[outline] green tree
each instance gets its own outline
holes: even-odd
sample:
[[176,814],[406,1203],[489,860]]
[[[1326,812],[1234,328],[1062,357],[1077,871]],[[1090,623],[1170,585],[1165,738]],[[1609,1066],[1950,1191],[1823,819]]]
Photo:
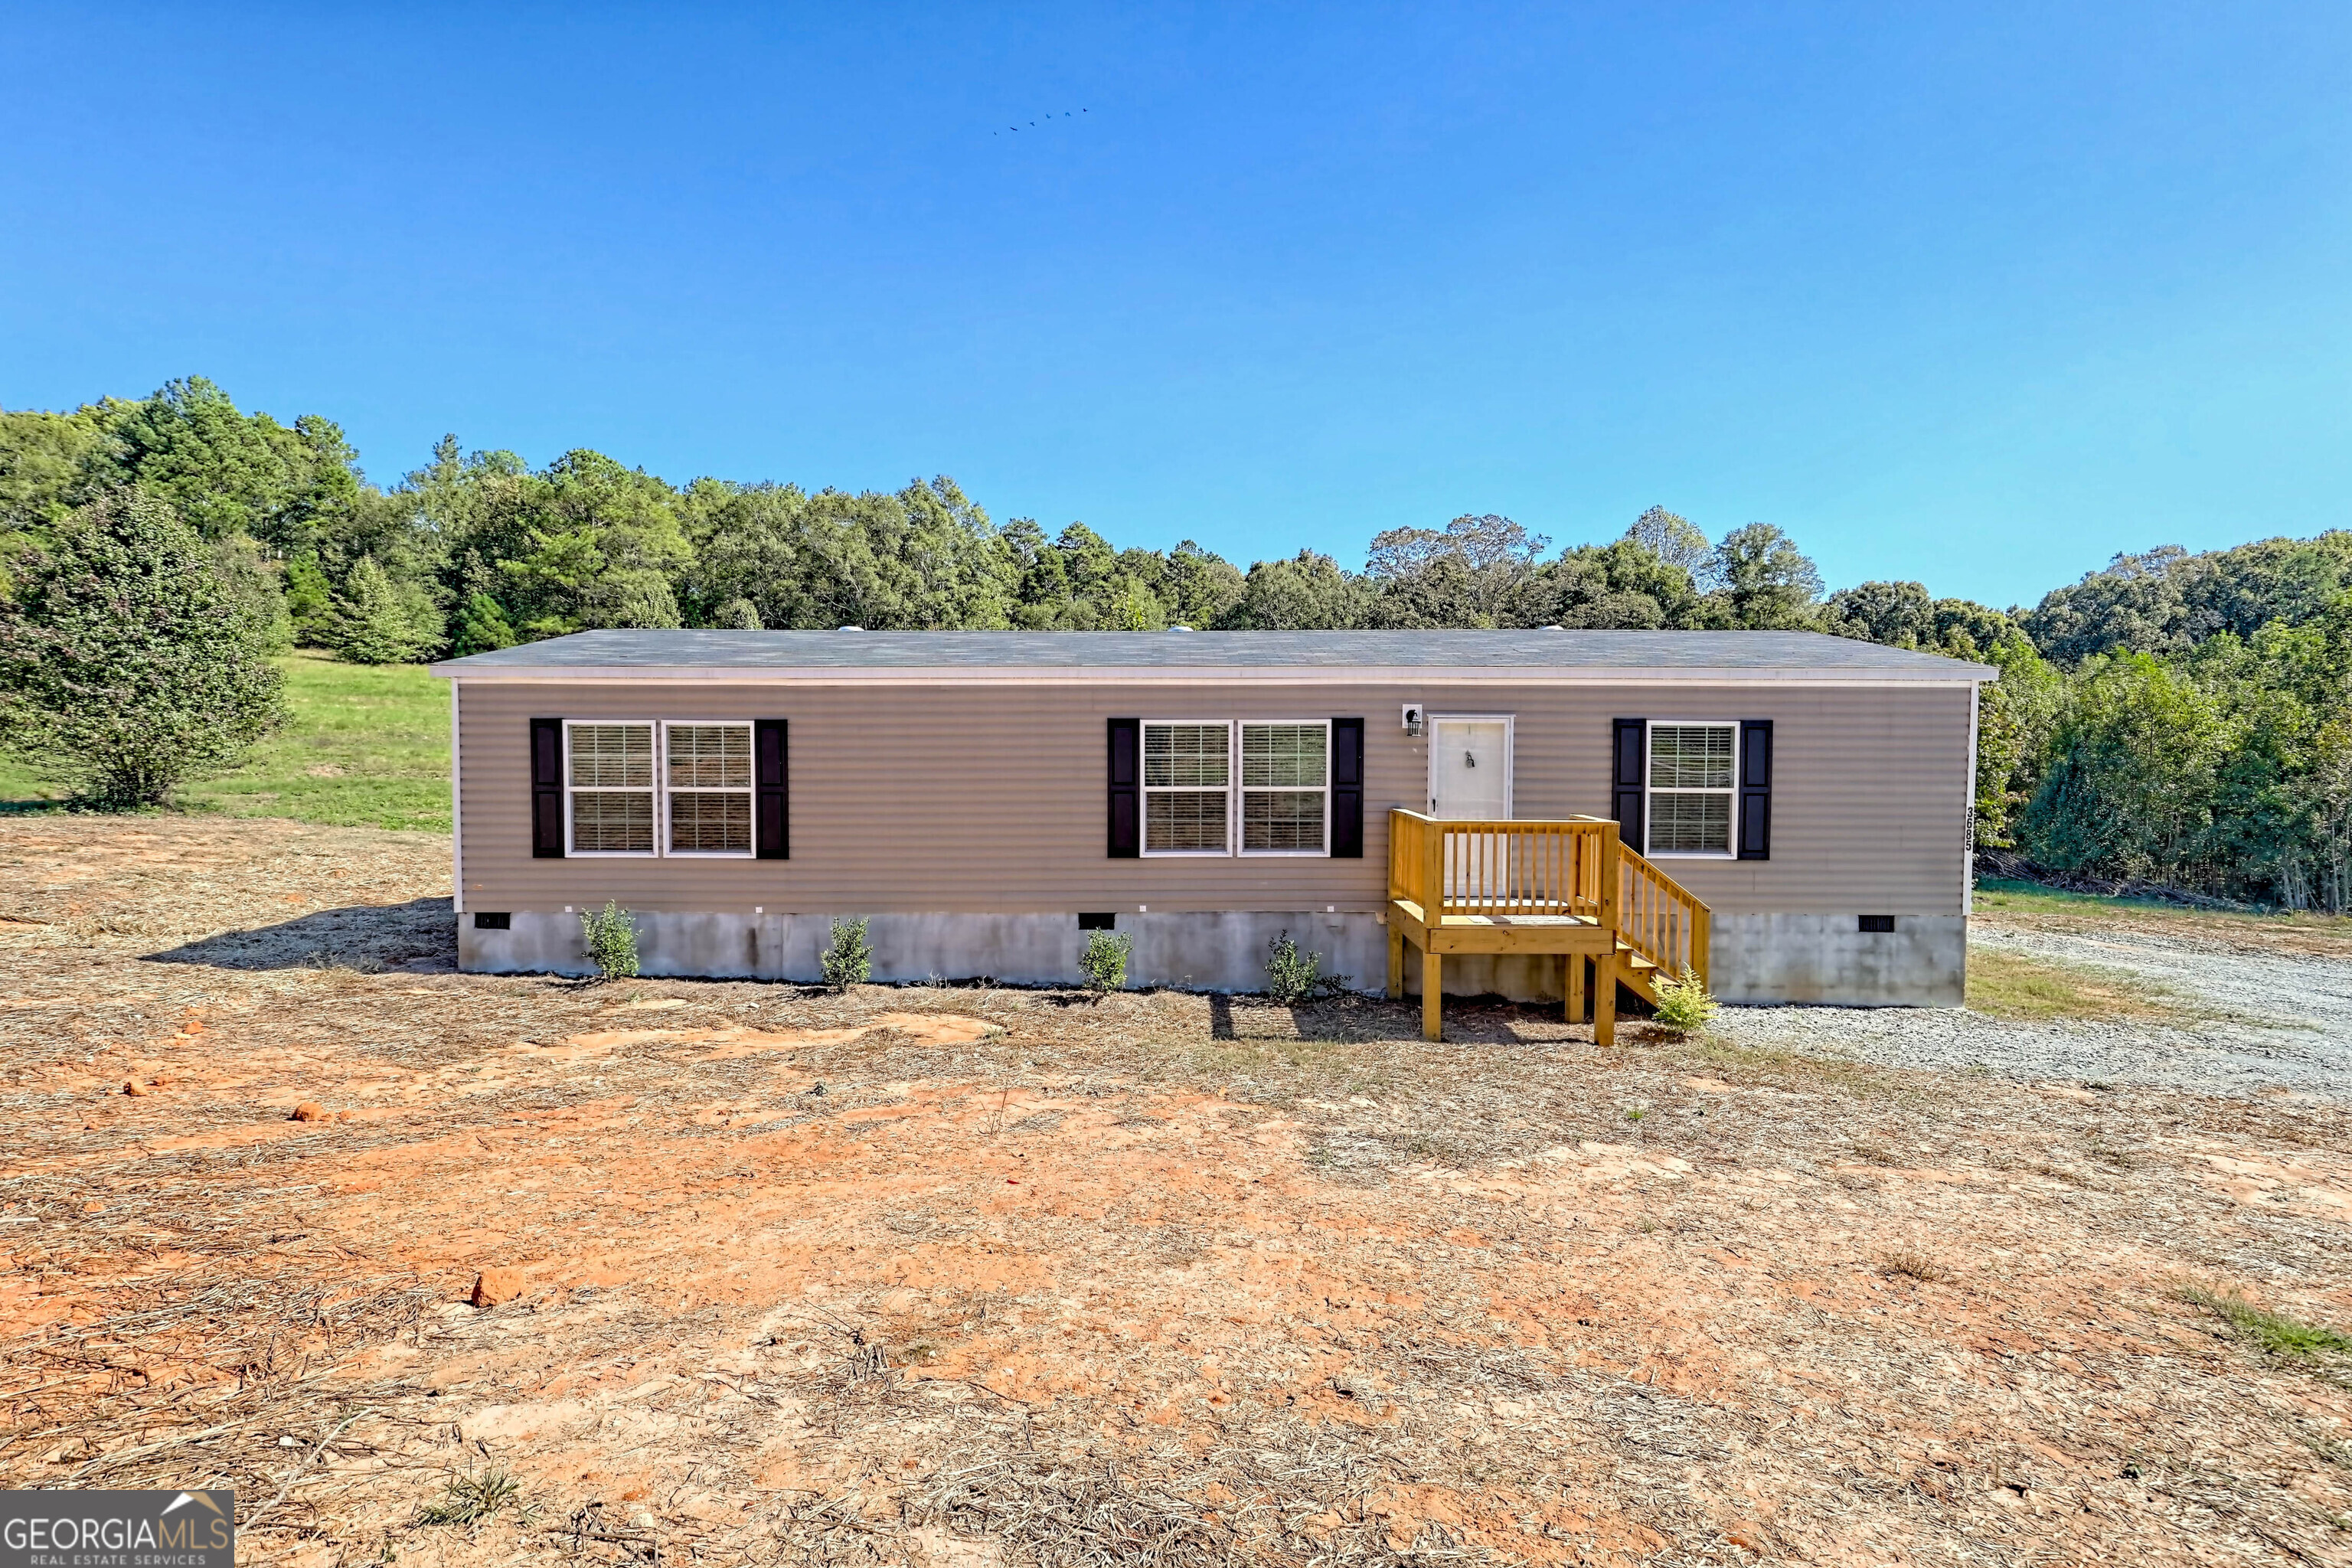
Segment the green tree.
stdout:
[[83,483],[93,489],[132,484],[171,501],[188,523],[210,539],[243,531],[280,551],[305,548],[320,516],[348,507],[362,487],[355,457],[337,426],[317,416],[301,416],[290,429],[266,414],[244,415],[219,386],[200,376],[173,381],[139,403],[116,405],[104,440],[89,451]]
[[1331,557],[1304,549],[1295,557],[1255,563],[1244,579],[1244,594],[1221,621],[1221,629],[1289,630],[1351,629],[1367,624],[1375,596],[1362,580],[1342,571]]
[[1680,569],[1701,589],[1712,585],[1708,576],[1715,563],[1715,549],[1704,532],[1687,519],[1657,504],[1644,510],[1629,528],[1622,540],[1643,550],[1664,564]]
[[320,648],[330,645],[333,627],[334,591],[314,552],[305,551],[291,557],[286,564],[285,585],[287,607],[296,645]]
[[362,558],[347,577],[343,592],[336,600],[330,646],[345,661],[364,664],[415,663],[438,652],[446,640],[439,613],[418,584],[395,583],[371,556]]
[[1757,521],[1728,532],[1717,547],[1708,568],[1717,585],[1708,596],[1722,605],[1731,626],[1748,629],[1810,629],[1823,585],[1818,570],[1781,529]]
[[2035,861],[2059,869],[2209,886],[2213,873],[2215,811],[2223,764],[2242,732],[2237,719],[2196,682],[2146,653],[2100,657],[2072,686],[2059,718],[2051,763],[2025,816],[2023,838]]
[[941,478],[892,494],[822,491],[811,495],[793,486],[698,486],[693,502],[708,538],[690,573],[689,600],[706,616],[738,597],[751,601],[765,627],[827,629],[847,624],[873,629],[1002,629],[1010,626],[1019,574],[1004,539],[951,480]]
[[1979,693],[1975,830],[1976,843],[1989,848],[2013,848],[2017,821],[2042,784],[2065,691],[2063,676],[2044,660],[2022,631],[2013,626],[1982,654],[2000,669],[2000,680],[1980,687]]
[[0,609],[0,684],[10,746],[46,772],[74,785],[92,804],[116,808],[162,804],[181,780],[234,765],[254,743],[285,721],[281,674],[268,658],[269,629],[254,605],[224,580],[210,548],[159,498],[131,491],[93,500],[57,527],[55,541],[33,555],[12,600]]
[[283,653],[294,645],[294,625],[283,583],[283,571],[253,540],[243,535],[231,535],[216,542],[213,548],[215,568],[226,586],[264,630],[265,647],[272,654]]
[[488,595],[478,592],[465,600],[451,626],[452,654],[460,657],[512,647],[520,641],[498,602]]
[[112,398],[68,412],[0,411],[0,532],[23,531],[40,534],[69,514],[87,491],[86,474],[104,451],[112,426],[127,405]]
[[1681,628],[1699,624],[1702,600],[1687,568],[1659,557],[1629,530],[1628,535],[1608,544],[1576,546],[1538,570],[1514,595],[1506,610],[1506,624],[1523,626],[1555,625],[1572,629],[1640,629]]
[[1386,602],[1381,623],[1400,626],[1493,626],[1550,542],[1505,516],[1487,514],[1457,516],[1443,530],[1396,528],[1376,534],[1369,547],[1366,575]]
[[594,627],[679,626],[684,621],[671,579],[685,573],[692,557],[676,492],[658,479],[590,450],[569,452],[539,474],[519,473],[498,453],[468,464],[453,481],[437,471],[415,486],[419,513],[430,522],[437,510],[449,515],[447,588],[457,598],[488,592],[507,609],[526,637],[535,638]]
[[1172,624],[1201,629],[1217,626],[1241,599],[1246,588],[1243,573],[1231,563],[1187,538],[1166,556],[1159,595],[1166,606]]

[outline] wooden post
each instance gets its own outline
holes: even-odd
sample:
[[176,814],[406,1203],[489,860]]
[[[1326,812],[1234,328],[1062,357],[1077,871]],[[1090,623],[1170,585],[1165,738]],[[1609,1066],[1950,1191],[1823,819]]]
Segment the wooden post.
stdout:
[[1692,910],[1691,920],[1692,966],[1698,975],[1701,984],[1711,992],[1711,910],[1702,903]]
[[1444,882],[1445,832],[1443,824],[1433,821],[1423,826],[1421,900],[1424,925],[1433,930],[1441,927],[1446,896]]
[[1592,1016],[1593,1038],[1596,1045],[1603,1047],[1613,1047],[1618,973],[1618,955],[1612,951],[1596,959]]
[[1404,940],[1401,920],[1396,910],[1391,909],[1387,929],[1387,973],[1386,994],[1390,999],[1401,999],[1403,994],[1404,960]]
[[1423,952],[1422,974],[1423,1034],[1425,1041],[1441,1041],[1442,958],[1433,947],[1424,946]]
[[1605,823],[1601,835],[1600,862],[1600,926],[1608,941],[1595,965],[1592,1005],[1593,1037],[1597,1046],[1613,1046],[1615,1015],[1620,912],[1620,839],[1617,823]]
[[1585,1021],[1585,955],[1579,952],[1564,955],[1566,973],[1564,983],[1565,1001],[1565,1021],[1570,1024]]

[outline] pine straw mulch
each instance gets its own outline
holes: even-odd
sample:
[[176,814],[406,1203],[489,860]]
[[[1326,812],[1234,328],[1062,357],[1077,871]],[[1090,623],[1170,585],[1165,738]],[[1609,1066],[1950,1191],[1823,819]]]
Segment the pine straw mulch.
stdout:
[[[2213,1303],[2244,1298],[2298,1323],[2351,1324],[2352,1117],[2284,1095],[2236,1100],[1883,1069],[1833,1058],[1636,1039],[1610,1052],[1538,1010],[1449,1005],[1449,1043],[1423,1045],[1412,1009],[1349,998],[1291,1010],[1248,999],[872,986],[840,996],[789,986],[648,981],[607,986],[451,973],[445,839],[260,822],[36,817],[0,822],[0,1486],[235,1486],[246,1562],[1227,1563],[2342,1561],[2352,1542],[2352,1369]],[[518,1269],[510,1300],[465,1302],[482,1269]]]

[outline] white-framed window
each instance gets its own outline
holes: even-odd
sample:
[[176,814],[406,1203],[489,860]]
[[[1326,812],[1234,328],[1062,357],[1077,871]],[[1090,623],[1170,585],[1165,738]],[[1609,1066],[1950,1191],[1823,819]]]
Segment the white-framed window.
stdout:
[[570,856],[651,855],[656,854],[655,738],[656,726],[651,722],[569,721],[565,722],[567,851]]
[[566,854],[574,857],[677,855],[750,857],[752,853],[752,726],[748,722],[659,722],[649,721],[566,721],[565,729]]
[[1229,855],[1231,834],[1232,727],[1230,721],[1146,721],[1142,725],[1143,855]]
[[749,723],[665,723],[667,852],[672,855],[750,857],[753,852],[752,783],[752,726]]
[[1143,834],[1142,853],[1147,856],[1328,855],[1329,839],[1330,725],[1328,721],[1145,721],[1141,725]]
[[1244,722],[1239,723],[1241,756],[1240,852],[1244,854],[1324,855],[1328,852],[1329,721]]
[[1734,853],[1738,735],[1736,722],[1655,721],[1649,721],[1646,807],[1647,855],[1729,857]]

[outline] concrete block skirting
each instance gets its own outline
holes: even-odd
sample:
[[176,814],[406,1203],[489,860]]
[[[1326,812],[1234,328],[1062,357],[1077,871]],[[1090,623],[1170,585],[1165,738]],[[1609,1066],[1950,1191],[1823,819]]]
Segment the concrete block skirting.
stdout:
[[[1118,913],[1116,930],[1134,940],[1128,972],[1130,984],[1226,992],[1262,991],[1268,944],[1286,930],[1301,948],[1322,953],[1324,973],[1346,976],[1356,989],[1378,990],[1385,978],[1385,927],[1374,914],[1316,912]],[[1073,984],[1079,980],[1078,957],[1087,938],[1074,912],[1055,914],[878,913],[868,918],[875,980],[892,984],[989,977],[1014,984]],[[832,916],[643,912],[635,916],[644,974],[817,982]],[[517,910],[508,931],[476,930],[471,915],[459,917],[459,963],[467,972],[589,973],[577,915]]]
[[[1966,918],[1899,916],[1892,933],[1861,933],[1855,915],[1717,915],[1714,918],[1711,979],[1718,998],[1735,1004],[1812,1003],[1852,1005],[1960,1005],[1965,984]],[[1116,930],[1133,937],[1129,984],[1225,992],[1261,992],[1268,943],[1286,930],[1301,947],[1322,953],[1324,973],[1346,976],[1356,990],[1378,991],[1386,974],[1386,926],[1374,913],[1232,912],[1118,914]],[[1086,934],[1071,914],[877,914],[868,921],[876,981],[904,983],[988,977],[1014,984],[1075,984]],[[817,982],[820,953],[829,940],[830,916],[648,912],[636,914],[641,969],[646,975]],[[576,914],[516,910],[508,930],[478,930],[470,914],[459,917],[459,963],[468,973],[590,973]],[[1563,966],[1557,957],[1448,955],[1443,969],[1447,995],[1496,994],[1526,1003],[1562,1002]],[[1407,962],[1407,990],[1417,995],[1419,964]]]
[[1710,984],[1718,999],[1728,1004],[1808,1004],[1830,1005],[1958,1007],[1964,1003],[1968,921],[1965,916],[1896,915],[1892,932],[1864,932],[1855,915],[1717,914],[1713,917]]

